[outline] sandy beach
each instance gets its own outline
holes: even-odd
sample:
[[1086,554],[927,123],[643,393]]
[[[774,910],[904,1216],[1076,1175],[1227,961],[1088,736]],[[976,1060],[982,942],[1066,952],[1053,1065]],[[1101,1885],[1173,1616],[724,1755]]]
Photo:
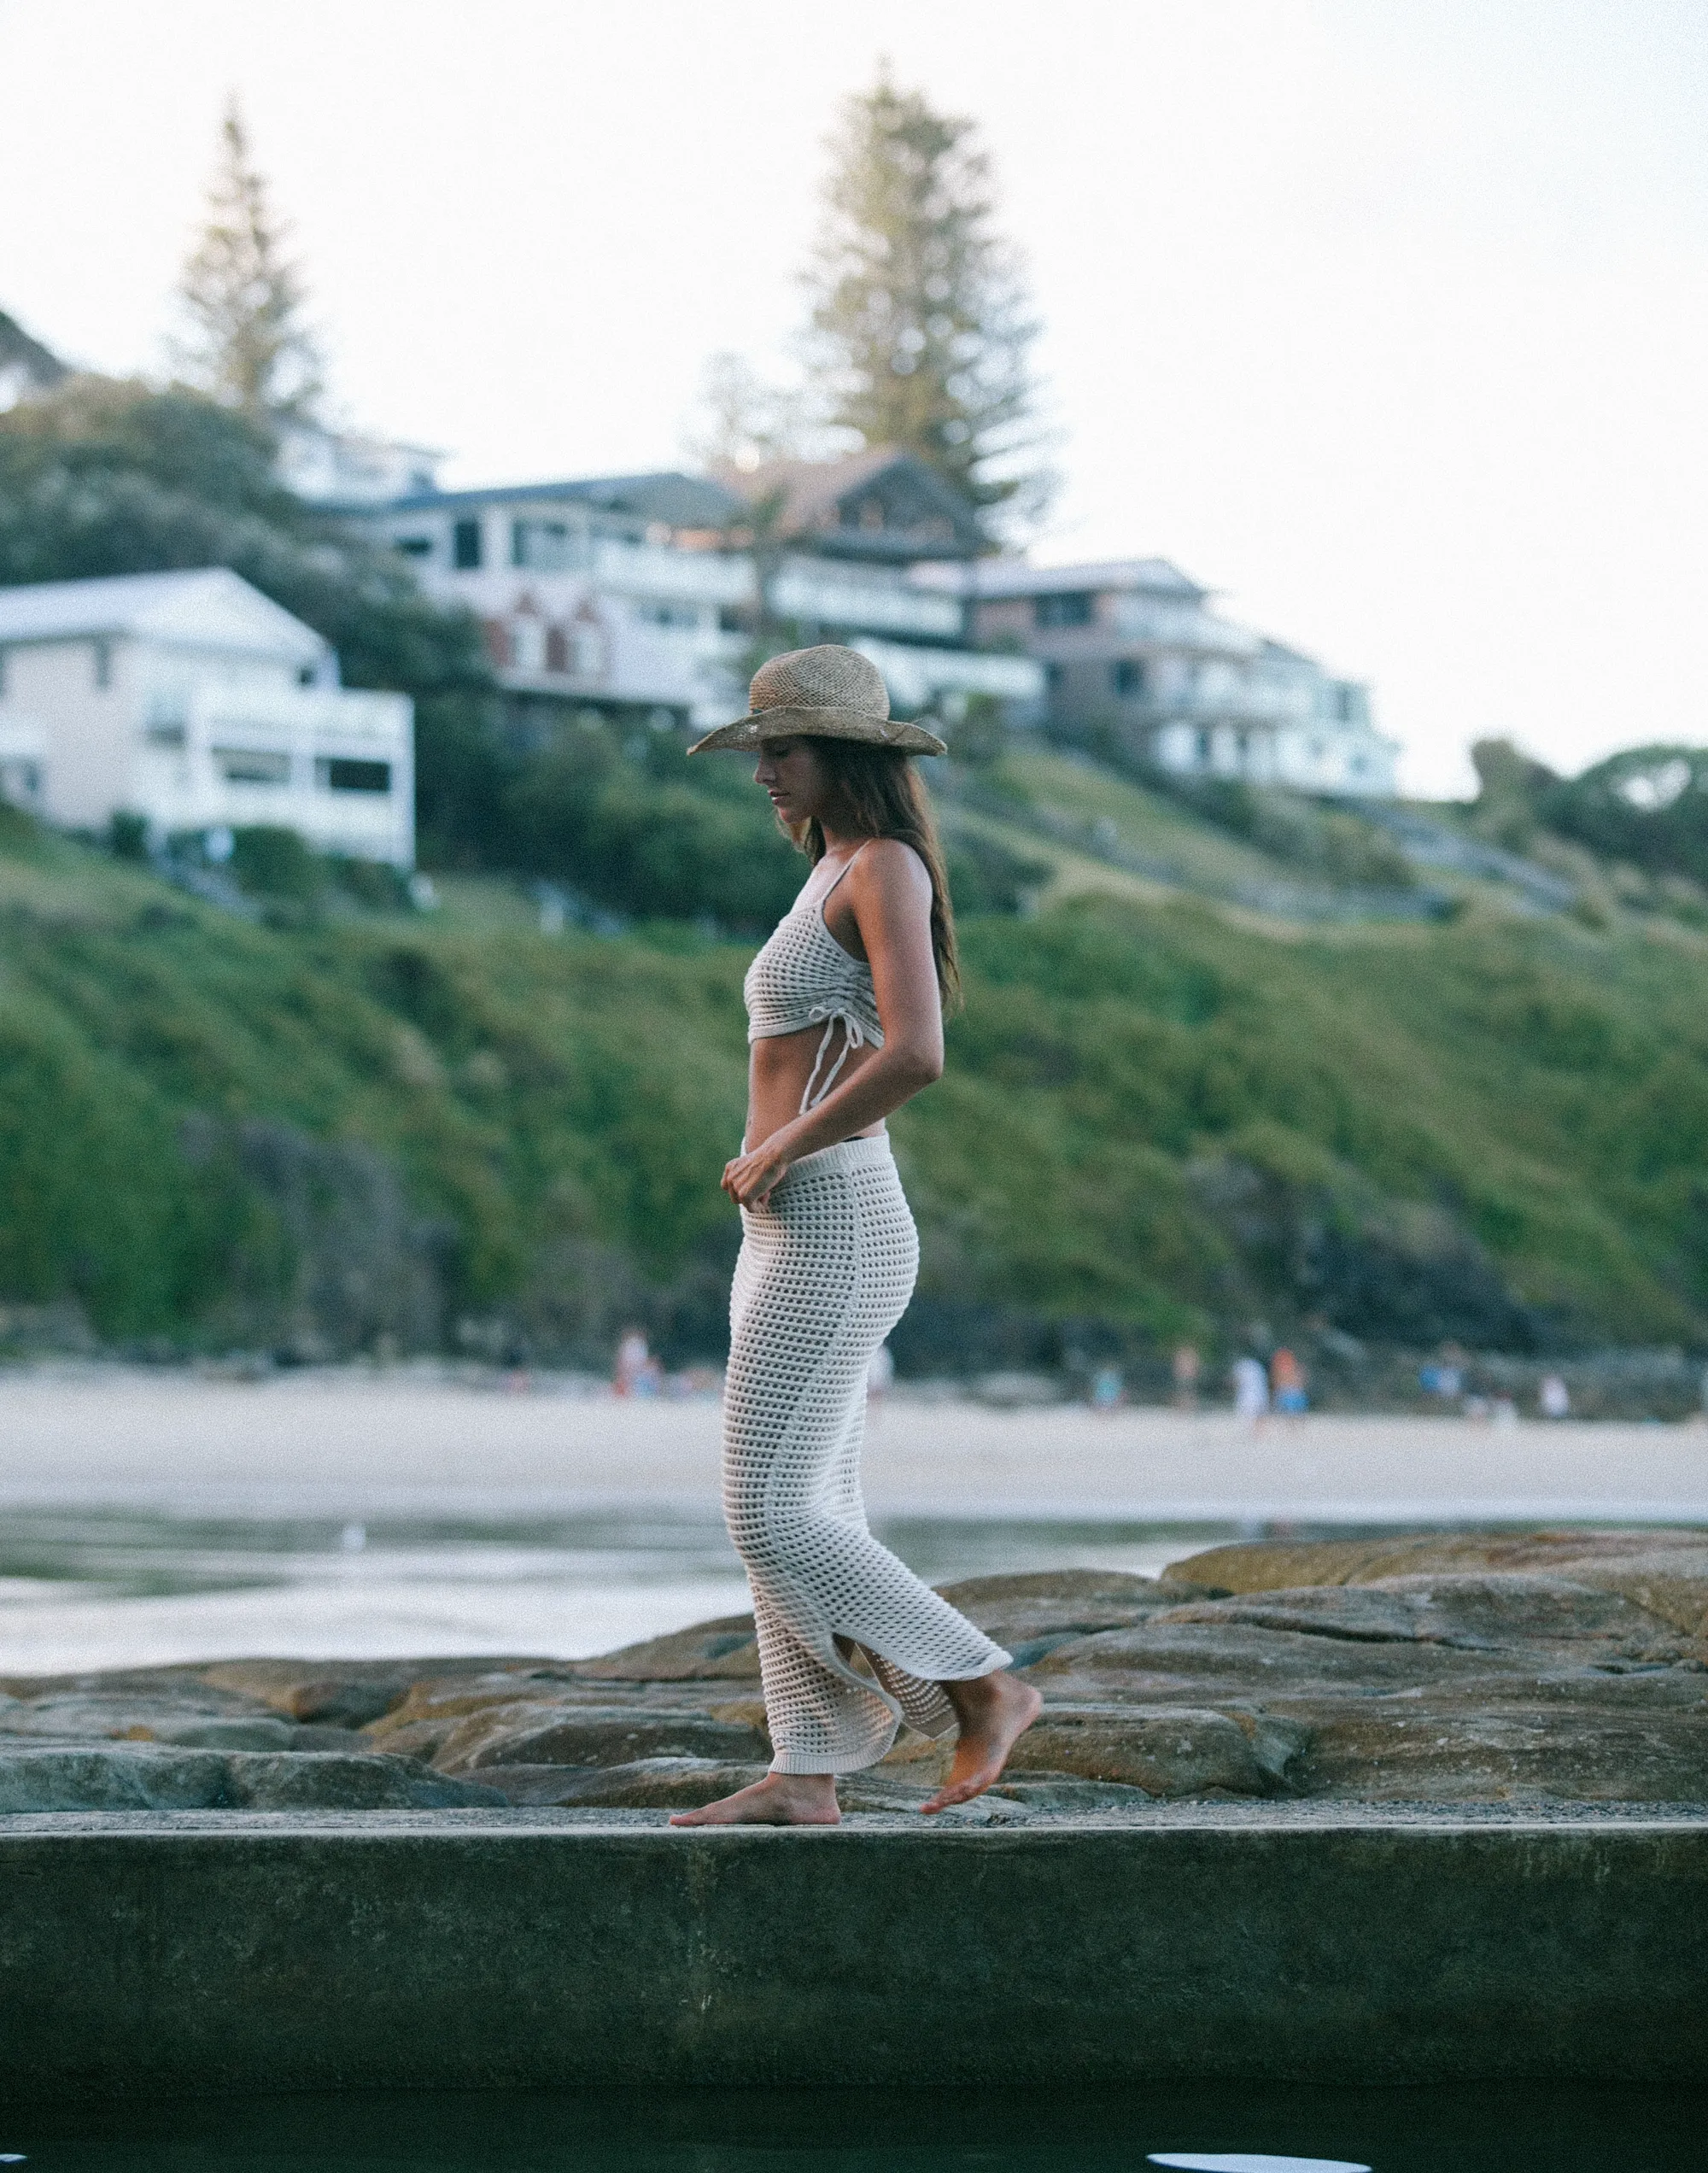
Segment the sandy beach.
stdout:
[[[1497,1426],[1457,1418],[1310,1415],[1254,1430],[1228,1413],[1137,1409],[1100,1414],[1078,1405],[1009,1412],[895,1395],[873,1426],[866,1458],[867,1501],[875,1513],[993,1516],[1088,1516],[1163,1520],[1708,1520],[1708,1426],[1527,1422]],[[0,1500],[113,1499],[157,1490],[395,1498],[451,1493],[582,1502],[716,1502],[719,1413],[715,1402],[623,1401],[393,1374],[312,1373],[248,1381],[107,1369],[0,1379]]]

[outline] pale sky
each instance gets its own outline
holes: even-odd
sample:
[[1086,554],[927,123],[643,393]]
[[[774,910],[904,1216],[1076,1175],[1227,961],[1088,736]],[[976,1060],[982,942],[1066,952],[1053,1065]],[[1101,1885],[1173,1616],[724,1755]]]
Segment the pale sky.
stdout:
[[309,276],[339,404],[351,420],[447,448],[449,480],[538,479],[676,464],[708,354],[786,354],[833,112],[887,53],[901,81],[980,120],[1000,173],[1004,224],[1028,259],[1066,485],[1038,557],[1164,554],[1224,594],[1225,607],[1374,685],[1379,722],[1405,741],[1413,790],[1462,790],[1470,741],[1506,733],[1565,769],[1638,740],[1708,741],[1708,681],[1699,658],[1708,554],[1708,0],[851,0],[838,9],[760,0],[0,0],[0,304],[69,358],[110,371],[161,369],[176,273],[196,225],[225,97],[235,88]]

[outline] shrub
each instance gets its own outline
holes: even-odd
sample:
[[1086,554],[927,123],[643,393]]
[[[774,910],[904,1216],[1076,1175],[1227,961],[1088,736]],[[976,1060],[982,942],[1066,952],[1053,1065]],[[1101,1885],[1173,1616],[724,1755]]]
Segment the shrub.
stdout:
[[108,849],[115,858],[132,862],[146,862],[149,858],[149,828],[147,818],[138,813],[122,810],[114,811],[109,821],[108,831]]
[[1708,748],[1655,744],[1625,751],[1588,769],[1574,780],[1549,780],[1535,794],[1538,812],[1550,828],[1599,853],[1631,864],[1650,876],[1680,875],[1708,884]]
[[296,831],[281,825],[253,825],[235,830],[231,864],[241,887],[255,897],[309,904],[319,895],[326,881],[324,865]]

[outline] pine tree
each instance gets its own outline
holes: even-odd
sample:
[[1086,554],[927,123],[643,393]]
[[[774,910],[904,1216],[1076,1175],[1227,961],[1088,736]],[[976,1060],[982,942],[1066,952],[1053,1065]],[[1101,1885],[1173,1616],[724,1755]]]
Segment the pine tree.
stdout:
[[807,281],[812,302],[810,350],[822,378],[828,420],[869,445],[897,445],[921,456],[981,507],[1041,511],[1051,478],[1026,460],[1041,444],[1029,350],[1036,331],[1016,257],[996,230],[990,157],[977,144],[973,121],[934,112],[921,93],[899,91],[884,70],[871,90],[849,100],[835,140],[821,237]]
[[274,423],[302,418],[311,411],[322,388],[319,348],[304,319],[305,291],[299,268],[284,253],[288,229],[272,212],[266,183],[252,164],[248,135],[237,101],[231,101],[222,124],[220,166],[209,191],[208,224],[184,269],[179,294],[195,336],[182,353],[193,382],[254,420]]

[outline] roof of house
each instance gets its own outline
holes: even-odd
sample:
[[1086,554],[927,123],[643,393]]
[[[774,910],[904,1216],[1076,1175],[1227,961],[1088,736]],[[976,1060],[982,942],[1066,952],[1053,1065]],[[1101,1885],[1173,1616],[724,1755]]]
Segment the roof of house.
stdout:
[[299,664],[316,664],[328,653],[329,645],[318,633],[228,568],[137,574],[0,589],[0,643],[130,636],[229,650]]
[[1266,659],[1319,668],[1317,659],[1307,653],[1265,636],[1261,638],[1261,653]]
[[67,365],[41,342],[34,338],[9,313],[0,309],[0,371],[15,372],[21,381],[38,390],[45,390],[64,380],[71,373]]
[[1211,594],[1171,562],[1158,557],[1122,561],[1096,562],[1059,567],[1039,567],[1011,559],[986,559],[963,574],[941,576],[942,586],[968,587],[983,601],[1053,594],[1088,592],[1147,593],[1198,602]]
[[[886,559],[904,562],[928,556],[946,559],[970,556],[983,546],[975,507],[967,497],[917,455],[892,447],[878,447],[834,461],[774,460],[751,471],[724,469],[720,477],[755,507],[769,500],[775,505],[775,533],[786,539],[812,539],[820,548],[850,556]],[[869,526],[856,517],[867,499],[884,511],[912,512],[916,518]]]
[[749,510],[744,500],[717,481],[676,472],[660,472],[640,475],[566,479],[556,482],[489,486],[480,489],[413,492],[377,507],[366,506],[347,510],[395,513],[516,502],[582,504],[677,529],[718,530],[744,520]]

